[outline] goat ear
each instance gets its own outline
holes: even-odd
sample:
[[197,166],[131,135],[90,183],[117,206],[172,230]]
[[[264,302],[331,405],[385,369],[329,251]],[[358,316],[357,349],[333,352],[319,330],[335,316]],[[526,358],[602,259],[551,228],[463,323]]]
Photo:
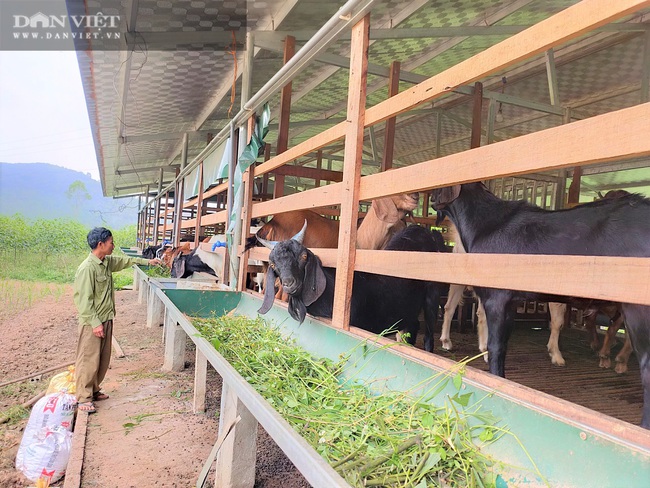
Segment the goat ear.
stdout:
[[398,213],[397,213],[395,205],[391,198],[386,197],[382,198],[376,199],[372,201],[372,206],[378,219],[384,222],[394,222],[399,219]]
[[179,257],[173,262],[172,267],[173,277],[178,278],[183,278],[185,273],[186,262],[186,258],[184,257]]
[[322,269],[322,265],[319,258],[310,252],[305,270],[302,294],[302,300],[306,306],[308,306],[315,302],[324,292],[326,285],[326,280],[325,275]]
[[288,309],[290,316],[301,324],[304,320],[306,315],[306,307],[301,299],[293,296],[289,296]]
[[434,192],[434,200],[433,205],[436,207],[445,205],[451,203],[458,198],[461,190],[461,185],[453,185],[453,186],[442,188]]
[[264,298],[262,305],[258,311],[259,314],[263,314],[267,313],[270,309],[274,301],[275,295],[275,283],[276,277],[275,273],[271,267],[268,267],[266,274]]

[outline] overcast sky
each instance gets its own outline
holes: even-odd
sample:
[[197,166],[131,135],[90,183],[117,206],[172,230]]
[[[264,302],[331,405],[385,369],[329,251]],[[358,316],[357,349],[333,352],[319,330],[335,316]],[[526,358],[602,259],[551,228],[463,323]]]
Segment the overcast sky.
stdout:
[[0,162],[17,163],[48,163],[91,174],[94,179],[99,180],[99,174],[75,51],[56,52],[0,51]]

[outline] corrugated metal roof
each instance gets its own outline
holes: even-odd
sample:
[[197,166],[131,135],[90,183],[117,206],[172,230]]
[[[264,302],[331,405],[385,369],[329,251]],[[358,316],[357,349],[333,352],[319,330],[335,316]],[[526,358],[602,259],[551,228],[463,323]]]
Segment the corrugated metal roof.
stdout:
[[[130,29],[141,33],[135,49],[127,52],[92,50],[78,54],[104,193],[116,197],[157,189],[162,167],[165,184],[172,180],[179,164],[183,133],[189,133],[189,160],[206,146],[207,133],[220,131],[240,108],[242,51],[235,56],[202,43],[206,37],[179,37],[223,34],[226,24],[244,16],[248,27],[260,40],[253,65],[253,92],[265,84],[282,65],[282,41],[284,34],[296,34],[298,49],[312,33],[317,31],[343,4],[308,0],[239,2],[141,0],[137,2],[101,2],[102,11],[136,21]],[[433,76],[508,37],[507,27],[521,28],[532,25],[577,2],[572,1],[508,0],[401,1],[391,0],[373,5],[370,28],[385,34],[387,29],[404,38],[371,40],[369,64],[386,68],[395,60],[402,62],[402,73]],[[640,103],[649,11],[642,11],[621,21],[622,27],[608,26],[554,49],[560,107],[571,107],[572,117],[581,119]],[[395,139],[395,166],[408,165],[436,157],[437,117],[441,117],[440,156],[468,149],[471,118],[471,96],[455,93],[420,107],[417,113],[399,116]],[[315,60],[293,79],[290,147],[335,124],[325,119],[345,117],[349,70]],[[546,105],[551,103],[544,55],[539,55],[482,81],[488,98],[490,92]],[[503,140],[562,124],[562,116],[505,103],[501,104],[503,120],[495,123],[494,140]],[[650,194],[650,169],[636,167],[628,171],[583,176],[583,199],[589,199],[605,188],[622,187]],[[387,78],[371,74],[368,78],[368,107],[387,98]],[[349,56],[349,41],[344,37],[327,48],[327,62],[339,63]],[[383,152],[383,123],[374,128],[378,158]],[[270,101],[274,123],[278,119],[279,97],[277,93]],[[325,154],[341,154],[339,143],[325,149]],[[274,145],[278,133],[273,127],[265,140]],[[480,33],[476,28],[490,26],[503,29]],[[375,172],[378,164],[368,164],[363,173]],[[367,153],[371,154],[369,131],[365,132]],[[341,161],[331,161],[332,169],[340,169]],[[488,115],[488,103],[484,104],[484,122]],[[403,80],[401,90],[412,85]],[[88,2],[89,8],[100,4]]]

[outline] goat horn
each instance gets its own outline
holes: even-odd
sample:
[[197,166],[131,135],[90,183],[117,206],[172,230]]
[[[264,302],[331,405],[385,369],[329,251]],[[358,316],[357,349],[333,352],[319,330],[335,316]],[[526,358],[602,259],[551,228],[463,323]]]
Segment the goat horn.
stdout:
[[272,241],[261,238],[258,236],[256,236],[258,241],[263,245],[268,248],[272,250],[278,243],[278,241]]
[[297,241],[298,243],[302,244],[302,243],[304,239],[307,226],[307,221],[305,218],[304,224],[302,228],[297,234],[292,237],[292,239]]

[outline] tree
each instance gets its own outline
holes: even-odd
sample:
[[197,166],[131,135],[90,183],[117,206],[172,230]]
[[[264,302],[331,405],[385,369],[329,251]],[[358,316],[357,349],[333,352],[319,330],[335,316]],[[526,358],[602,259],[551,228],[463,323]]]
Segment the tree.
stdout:
[[75,215],[78,219],[81,208],[81,205],[84,200],[89,200],[92,198],[86,188],[85,184],[81,180],[77,180],[71,183],[66,192],[66,195],[73,205]]

